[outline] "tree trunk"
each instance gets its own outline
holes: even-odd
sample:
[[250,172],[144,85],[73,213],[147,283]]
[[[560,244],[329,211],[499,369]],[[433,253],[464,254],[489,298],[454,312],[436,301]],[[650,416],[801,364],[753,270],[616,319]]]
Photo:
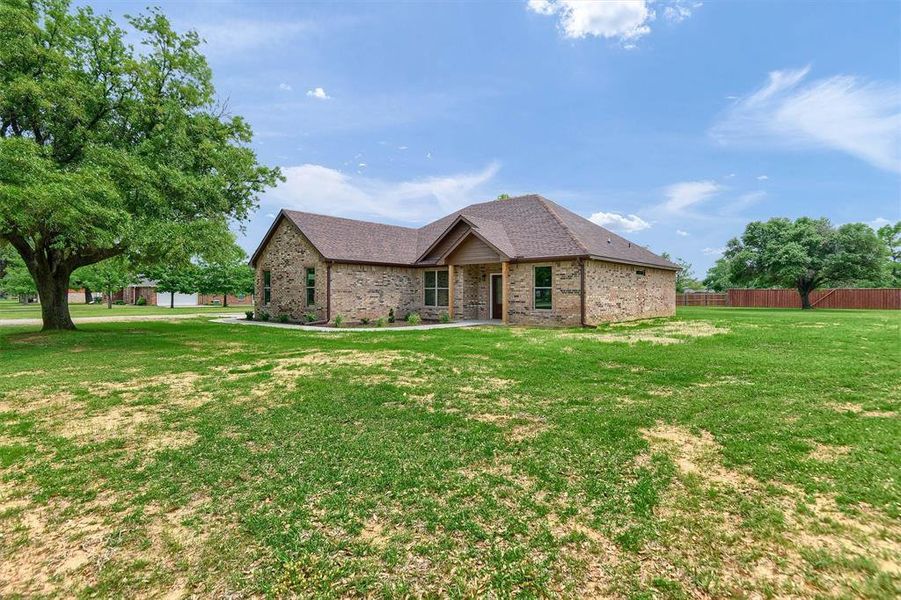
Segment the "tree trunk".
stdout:
[[227,301],[227,294],[223,294],[223,307],[227,307],[228,306]]
[[69,314],[68,300],[69,272],[58,271],[54,273],[40,273],[35,278],[40,300],[43,324],[42,331],[59,330],[74,330],[75,326]]
[[813,309],[810,301],[809,292],[805,289],[799,290],[801,298],[802,305],[802,309]]
[[111,289],[106,291],[107,303],[107,305],[108,309],[112,309],[113,301],[113,297],[112,299],[113,294]]
[[174,309],[174,291],[171,291],[170,294],[170,308],[173,309]]
[[91,290],[87,287],[84,288],[85,299],[85,303],[87,304],[91,304],[93,297],[92,299],[92,294]]

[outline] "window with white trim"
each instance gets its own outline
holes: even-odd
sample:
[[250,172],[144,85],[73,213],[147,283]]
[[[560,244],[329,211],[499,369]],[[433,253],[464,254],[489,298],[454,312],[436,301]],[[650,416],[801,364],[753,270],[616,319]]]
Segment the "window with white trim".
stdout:
[[311,307],[315,305],[315,268],[306,268],[305,274],[306,278],[305,282],[306,286],[306,306]]
[[534,309],[552,309],[552,266],[534,266],[533,293]]
[[268,305],[271,301],[271,272],[267,270],[262,272],[263,284],[263,290],[264,304]]
[[449,299],[449,279],[447,270],[428,270],[424,272],[424,305],[435,307],[447,307]]

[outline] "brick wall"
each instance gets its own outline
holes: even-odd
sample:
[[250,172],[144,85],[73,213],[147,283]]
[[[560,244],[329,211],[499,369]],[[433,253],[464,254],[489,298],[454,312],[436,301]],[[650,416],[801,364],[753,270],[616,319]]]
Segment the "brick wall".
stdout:
[[[349,321],[386,317],[391,308],[399,321],[415,310],[426,320],[436,320],[447,308],[425,307],[423,295],[423,268],[334,263],[331,270],[331,318],[340,315]],[[325,319],[327,270],[325,261],[293,224],[283,219],[257,260],[255,306],[257,312],[266,311],[274,318],[287,313],[292,320],[300,320],[312,309],[306,305],[305,268],[316,268],[315,306],[318,319]],[[586,292],[586,324],[595,325],[603,322],[673,315],[675,311],[675,273],[670,271],[589,260],[585,262]],[[580,268],[577,260],[539,263],[511,263],[509,267],[508,321],[512,324],[564,326],[580,326]],[[459,265],[455,269],[455,317],[465,319],[489,319],[489,274],[501,272],[501,264]],[[552,266],[552,309],[544,310],[534,308],[533,280],[535,266]],[[264,305],[263,270],[271,272],[271,304]]]
[[389,310],[394,309],[396,320],[402,320],[411,312],[422,312],[422,269],[415,268],[335,263],[332,267],[331,280],[331,318],[340,315],[349,321],[358,321],[362,318],[376,319],[380,317],[387,317]]
[[[665,270],[592,260],[585,262],[586,300],[586,325],[595,325],[605,322],[630,320],[662,316],[672,316],[675,312],[675,272]],[[644,271],[644,275],[638,275],[637,271]]]
[[[508,318],[510,324],[520,324],[554,326],[579,326],[581,317],[580,308],[580,271],[578,262],[574,260],[536,263],[511,263],[509,269],[509,295]],[[552,270],[552,309],[534,309],[534,295],[533,291],[534,269],[538,266],[550,266]]]
[[501,273],[502,267],[500,263],[490,264],[462,265],[455,267],[455,317],[460,319],[481,320],[486,320],[490,318],[490,274]]
[[[254,304],[254,299],[252,294],[246,294],[239,296],[230,293],[227,298],[227,302],[229,306],[249,306]],[[224,298],[221,294],[217,295],[213,294],[198,294],[198,305],[210,305],[215,302],[222,303]]]
[[[254,304],[257,314],[264,310],[274,319],[283,314],[287,314],[293,320],[302,320],[307,312],[316,312],[318,319],[325,319],[326,295],[326,264],[319,253],[300,232],[297,227],[283,219],[257,259]],[[308,266],[316,269],[315,294],[315,304],[307,307],[306,300],[305,271]],[[271,274],[271,302],[266,306],[263,288],[263,272],[267,269]]]

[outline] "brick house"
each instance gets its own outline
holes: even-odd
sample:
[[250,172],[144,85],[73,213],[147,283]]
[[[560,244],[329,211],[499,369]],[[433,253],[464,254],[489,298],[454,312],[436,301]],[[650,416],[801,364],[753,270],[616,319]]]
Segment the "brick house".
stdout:
[[418,229],[286,210],[281,210],[250,261],[256,272],[255,310],[298,320],[313,312],[318,320],[329,321],[339,314],[348,321],[385,317],[392,308],[398,320],[415,311],[428,321],[447,313],[454,319],[500,320],[512,324],[575,326],[675,314],[675,276],[678,266],[539,195],[530,195],[471,205]]

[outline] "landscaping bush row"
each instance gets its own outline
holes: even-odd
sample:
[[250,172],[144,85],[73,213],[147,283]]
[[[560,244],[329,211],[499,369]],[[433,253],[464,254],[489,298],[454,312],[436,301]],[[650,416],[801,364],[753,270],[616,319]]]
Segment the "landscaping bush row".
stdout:
[[[313,306],[310,311],[305,314],[303,321],[292,320],[287,313],[280,313],[274,319],[281,323],[312,324],[317,322],[317,309]],[[390,309],[387,317],[379,317],[375,319],[364,317],[359,320],[359,324],[365,326],[372,325],[376,327],[383,327],[396,321],[394,309]],[[273,317],[266,311],[245,311],[246,320],[270,321]],[[424,321],[418,312],[411,312],[406,316],[405,320],[408,325],[419,325]],[[338,314],[331,320],[335,327],[342,327],[346,322],[345,316]],[[451,319],[447,312],[442,312],[439,316],[440,323],[449,323]]]

